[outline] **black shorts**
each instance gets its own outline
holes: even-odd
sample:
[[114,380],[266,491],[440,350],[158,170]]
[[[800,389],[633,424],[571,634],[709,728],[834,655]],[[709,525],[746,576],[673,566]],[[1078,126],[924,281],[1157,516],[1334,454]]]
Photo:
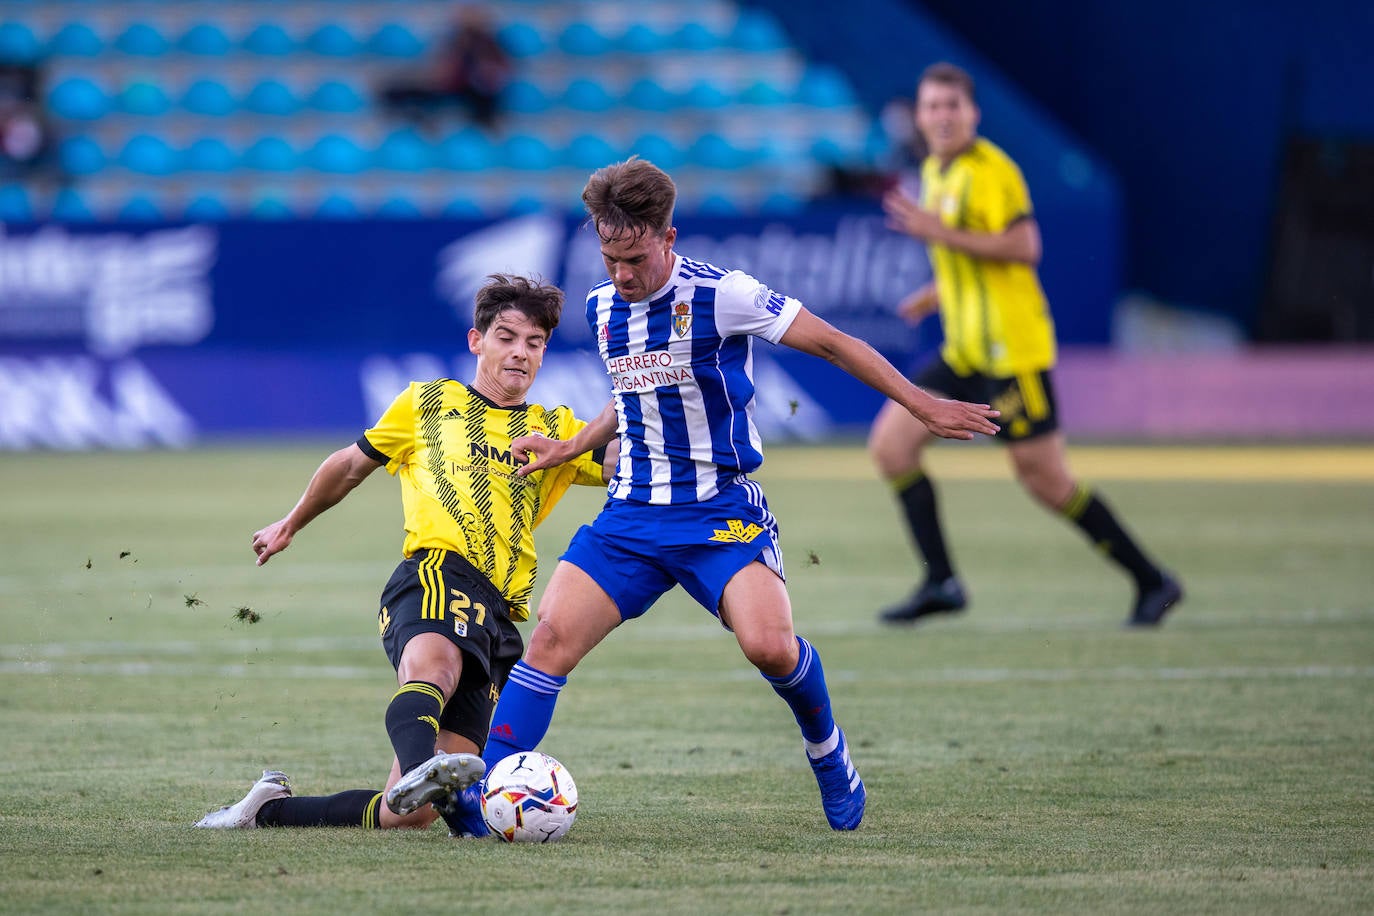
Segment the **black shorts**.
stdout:
[[523,651],[523,637],[510,619],[507,603],[490,581],[465,559],[453,551],[422,550],[401,562],[382,591],[378,623],[383,646],[393,666],[398,668],[406,642],[420,633],[441,633],[464,653],[463,669],[456,689],[441,714],[440,727],[472,740],[480,748],[484,747],[498,695]]
[[1001,427],[995,438],[1012,442],[1028,440],[1058,430],[1057,403],[1049,370],[1022,373],[1009,377],[996,377],[975,373],[961,377],[941,358],[937,357],[918,370],[910,379],[920,387],[947,397],[974,403],[985,403],[1000,411],[1002,415],[994,421]]

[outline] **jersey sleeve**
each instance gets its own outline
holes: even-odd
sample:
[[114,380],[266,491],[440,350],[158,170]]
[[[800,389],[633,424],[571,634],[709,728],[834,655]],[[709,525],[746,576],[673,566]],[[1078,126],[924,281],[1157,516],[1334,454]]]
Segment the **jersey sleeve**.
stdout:
[[785,333],[800,312],[803,304],[798,300],[773,291],[749,275],[739,271],[730,271],[718,282],[715,306],[716,329],[721,336],[746,335],[757,336],[776,344]]
[[983,215],[983,220],[989,232],[1000,233],[1020,219],[1031,217],[1033,213],[1028,187],[1020,170],[1010,159],[1001,159],[993,167],[988,169],[975,184],[976,203]]
[[414,383],[396,397],[374,426],[365,431],[359,444],[365,453],[379,461],[385,461],[387,472],[394,476],[414,450],[414,412],[413,407]]
[[[573,460],[544,472],[541,482],[540,509],[533,523],[536,527],[543,521],[566,492],[572,485],[605,486],[603,471],[604,448],[582,454]],[[566,408],[559,408],[553,417],[558,438],[566,439],[574,435],[587,425],[584,421],[579,420]]]

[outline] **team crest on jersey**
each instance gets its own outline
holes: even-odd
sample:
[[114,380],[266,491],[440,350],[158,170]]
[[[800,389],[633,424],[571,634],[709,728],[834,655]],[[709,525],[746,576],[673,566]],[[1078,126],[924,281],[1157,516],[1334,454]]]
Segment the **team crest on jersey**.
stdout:
[[760,526],[752,522],[746,525],[743,521],[736,519],[728,519],[727,524],[727,530],[713,529],[713,535],[709,540],[728,543],[750,543],[765,530]]
[[685,337],[690,329],[692,321],[691,306],[690,302],[678,302],[673,305],[673,315],[672,322],[674,331],[679,338]]

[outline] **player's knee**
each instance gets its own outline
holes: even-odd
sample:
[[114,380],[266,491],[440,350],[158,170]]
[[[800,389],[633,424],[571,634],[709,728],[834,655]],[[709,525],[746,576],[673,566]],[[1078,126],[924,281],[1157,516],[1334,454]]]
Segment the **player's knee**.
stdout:
[[795,636],[790,633],[771,633],[762,636],[739,640],[741,647],[747,659],[760,671],[771,676],[781,676],[789,673],[796,668],[798,653]]
[[529,639],[524,655],[526,663],[547,674],[564,675],[572,669],[580,659],[579,649],[563,635],[560,626],[546,619],[540,619]]

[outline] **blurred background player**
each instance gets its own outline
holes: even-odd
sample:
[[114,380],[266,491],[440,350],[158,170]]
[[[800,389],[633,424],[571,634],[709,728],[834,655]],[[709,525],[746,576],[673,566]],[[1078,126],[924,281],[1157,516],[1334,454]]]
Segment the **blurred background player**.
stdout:
[[[891,225],[926,243],[935,279],[903,300],[898,311],[913,323],[939,309],[945,340],[939,354],[912,377],[919,386],[955,398],[988,402],[1002,412],[999,439],[1006,443],[1017,480],[1039,503],[1075,523],[1096,546],[1131,575],[1137,590],[1128,625],[1154,627],[1183,596],[1182,586],[1144,553],[1099,495],[1074,479],[1067,464],[1065,440],[1059,429],[1051,372],[1057,355],[1052,318],[1036,272],[1042,245],[1026,184],[1016,164],[998,147],[976,134],[980,116],[970,75],[950,63],[937,63],[926,69],[918,84],[914,121],[929,151],[922,164],[919,201],[900,188],[883,197]],[[921,462],[932,435],[901,406],[889,401],[880,411],[870,432],[869,451],[878,469],[893,486],[910,531],[927,565],[925,581],[907,601],[881,612],[882,621],[908,624],[928,615],[963,610],[968,600],[944,539],[933,485]]]
[[456,104],[466,108],[473,121],[486,128],[496,126],[500,113],[500,96],[513,76],[514,68],[511,58],[492,26],[489,14],[480,5],[464,3],[455,12],[451,31],[438,51],[429,71],[419,77],[390,84],[382,91],[382,101],[386,107],[421,121],[445,104]]
[[[300,501],[286,517],[253,534],[259,566],[290,545],[294,535],[382,466],[400,479],[405,516],[404,558],[382,592],[378,629],[400,685],[386,711],[386,727],[396,754],[384,792],[361,788],[321,797],[293,797],[286,774],[267,770],[242,801],[207,815],[195,826],[209,828],[304,826],[425,827],[434,821],[436,788],[469,784],[485,772],[480,759],[497,696],[524,645],[513,621],[525,621],[536,572],[533,531],[572,484],[603,485],[607,478],[604,450],[578,456],[560,469],[529,476],[516,475],[511,440],[535,432],[552,440],[564,440],[585,426],[566,408],[525,403],[561,314],[563,295],[556,287],[513,276],[492,275],[479,291],[467,344],[477,359],[473,382],[465,384],[449,379],[412,383],[357,442],[333,454],[317,470]],[[450,821],[454,834],[470,832],[469,825]]]
[[[558,695],[574,667],[621,622],[642,616],[667,591],[679,584],[733,633],[744,654],[794,712],[830,827],[838,831],[860,826],[867,796],[835,717],[818,652],[794,632],[775,520],[758,483],[747,476],[762,464],[762,443],[753,420],[752,345],[755,337],[822,357],[900,402],[940,434],[963,439],[997,430],[987,406],[937,400],[911,384],[872,348],[814,316],[797,300],[774,292],[746,274],[692,260],[674,251],[676,186],[669,176],[647,160],[633,158],[595,171],[582,194],[609,278],[589,291],[586,314],[612,382],[613,402],[578,435],[559,443],[528,436],[513,443],[518,454],[529,449],[533,459],[520,473],[538,473],[620,436],[619,462],[606,505],[593,524],[577,531],[542,597],[528,652],[514,669],[495,715],[485,757],[488,764],[539,744],[550,725]],[[459,798],[471,809],[475,792]]]

